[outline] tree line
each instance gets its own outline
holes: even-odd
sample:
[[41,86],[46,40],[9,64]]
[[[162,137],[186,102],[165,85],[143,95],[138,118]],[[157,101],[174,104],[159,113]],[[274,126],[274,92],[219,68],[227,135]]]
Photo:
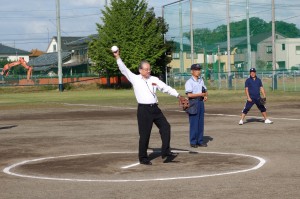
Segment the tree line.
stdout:
[[[227,41],[227,25],[220,25],[214,29],[202,28],[198,28],[194,30],[194,42],[197,43],[197,47],[202,48],[216,43],[221,42]],[[257,17],[253,17],[249,19],[250,31],[250,35],[253,36],[257,35],[261,33],[272,32],[272,22],[267,22]],[[293,38],[300,37],[300,29],[296,27],[296,25],[292,23],[288,23],[283,21],[276,21],[275,24],[276,32],[288,38]],[[230,34],[231,38],[244,37],[247,35],[247,24],[246,19],[235,22],[230,22]],[[183,35],[190,40],[190,32],[187,32]]]
[[[199,28],[194,30],[194,47],[196,52],[201,52],[203,48],[210,49],[208,48],[215,49],[216,47],[216,43],[224,42],[227,41],[227,25],[221,25],[213,29],[203,28]],[[253,17],[249,19],[250,31],[250,36],[254,36],[258,35],[262,33],[272,33],[272,22],[267,22],[257,17]],[[275,21],[275,28],[276,32],[288,38],[295,38],[300,37],[300,30],[295,24],[282,21]],[[247,36],[247,22],[244,18],[243,20],[230,23],[230,38],[236,38],[243,37]],[[256,64],[258,68],[263,69],[272,69],[272,65],[269,65],[265,62],[258,59]],[[190,32],[185,32],[183,36],[190,40]]]
[[[152,67],[152,74],[157,75],[162,74],[166,71],[166,66],[171,60],[169,54],[174,50],[175,46],[171,41],[164,41],[164,34],[168,32],[169,27],[162,17],[155,16],[154,9],[148,7],[147,0],[112,0],[110,5],[101,10],[102,16],[99,23],[95,24],[98,32],[98,37],[90,42],[88,48],[88,55],[91,59],[93,63],[91,69],[95,72],[102,76],[107,76],[109,81],[109,76],[117,76],[122,77],[117,67],[116,62],[110,50],[111,46],[116,45],[120,48],[121,56],[128,68],[134,72],[138,73],[138,66],[141,60],[148,60]],[[196,44],[195,48],[205,47],[220,42],[227,41],[227,25],[220,25],[214,29],[202,28],[198,28],[194,30],[194,40]],[[300,37],[300,31],[295,24],[289,23],[282,21],[276,21],[276,31],[287,37],[293,38]],[[267,22],[257,17],[252,17],[250,20],[251,35],[255,35],[266,32],[271,32],[272,27],[271,22]],[[237,37],[246,36],[246,19],[230,23],[231,31],[231,37]],[[190,40],[190,33],[187,32],[183,35]],[[5,63],[0,63],[2,65]]]
[[[153,74],[157,75],[165,72],[165,66],[171,61],[170,56],[166,56],[176,47],[171,41],[164,41],[164,34],[168,32],[168,24],[160,17],[156,17],[153,8],[148,8],[148,3],[144,0],[112,0],[111,5],[102,10],[103,17],[101,17],[102,24],[97,23],[98,38],[93,40],[89,46],[89,55],[95,64],[91,68],[100,74],[108,77],[112,75],[120,75],[114,59],[110,50],[110,46],[117,45],[120,49],[122,59],[130,70],[138,72],[138,65],[141,60],[148,60],[151,64]],[[227,40],[227,25],[220,25],[214,29],[202,28],[198,28],[194,30],[194,38],[195,48],[202,48],[219,42],[223,42]],[[273,24],[257,17],[253,17],[249,19],[252,36],[262,33],[271,32]],[[290,38],[300,37],[300,31],[295,24],[289,23],[282,21],[276,21],[276,32]],[[231,38],[247,36],[246,19],[230,23]],[[190,32],[185,32],[184,37],[190,39]]]

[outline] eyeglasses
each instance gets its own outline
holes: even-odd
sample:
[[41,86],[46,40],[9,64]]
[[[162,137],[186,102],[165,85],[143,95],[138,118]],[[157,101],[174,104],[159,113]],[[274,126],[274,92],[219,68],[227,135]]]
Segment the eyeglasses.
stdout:
[[151,69],[140,69],[146,71],[147,72],[151,72]]

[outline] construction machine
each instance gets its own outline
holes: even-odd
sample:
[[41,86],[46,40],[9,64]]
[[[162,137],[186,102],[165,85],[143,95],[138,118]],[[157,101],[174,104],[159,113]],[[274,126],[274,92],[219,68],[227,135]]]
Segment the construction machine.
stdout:
[[10,68],[14,67],[15,66],[21,65],[25,68],[27,69],[27,80],[31,80],[30,79],[32,75],[32,67],[27,65],[27,63],[22,56],[21,58],[20,56],[19,60],[5,65],[4,66],[1,73],[2,76],[8,76]]

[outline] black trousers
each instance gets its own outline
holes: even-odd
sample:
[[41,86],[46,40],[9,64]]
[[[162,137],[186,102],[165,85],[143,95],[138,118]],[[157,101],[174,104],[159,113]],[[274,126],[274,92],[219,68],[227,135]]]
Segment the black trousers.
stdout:
[[162,142],[161,152],[163,155],[169,152],[170,152],[170,125],[165,117],[162,112],[156,104],[150,105],[143,104],[139,104],[138,107],[137,114],[139,133],[139,151],[138,156],[140,161],[148,158],[147,151],[149,143],[153,123],[158,127]]

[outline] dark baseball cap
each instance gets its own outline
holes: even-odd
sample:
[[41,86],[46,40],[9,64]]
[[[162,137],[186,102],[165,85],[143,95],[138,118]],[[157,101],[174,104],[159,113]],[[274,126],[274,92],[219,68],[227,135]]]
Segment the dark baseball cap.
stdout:
[[191,70],[198,70],[202,69],[202,66],[199,64],[192,64],[191,66]]
[[255,68],[251,68],[250,71],[251,72],[256,72],[256,69]]

